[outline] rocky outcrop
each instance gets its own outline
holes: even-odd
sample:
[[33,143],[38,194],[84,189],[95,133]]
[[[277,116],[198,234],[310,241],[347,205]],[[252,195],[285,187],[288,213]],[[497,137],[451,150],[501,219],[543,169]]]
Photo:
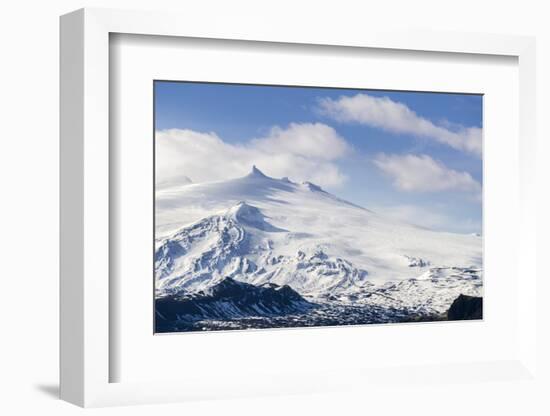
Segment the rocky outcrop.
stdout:
[[479,297],[469,296],[461,294],[454,300],[449,309],[447,313],[448,320],[473,320],[482,319],[483,313],[482,309],[483,303],[483,298]]
[[205,291],[187,295],[180,295],[168,296],[157,299],[155,304],[157,332],[163,332],[179,322],[192,322],[202,320],[229,320],[250,317],[271,317],[303,313],[317,306],[307,301],[295,291],[287,285],[281,286],[270,284],[258,286],[236,281],[232,278],[227,278]]

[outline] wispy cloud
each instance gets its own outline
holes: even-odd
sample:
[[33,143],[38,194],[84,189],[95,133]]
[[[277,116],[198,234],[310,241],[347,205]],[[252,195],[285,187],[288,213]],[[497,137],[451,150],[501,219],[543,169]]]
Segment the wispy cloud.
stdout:
[[357,123],[385,130],[392,133],[413,135],[419,137],[430,139],[449,146],[455,149],[473,154],[481,158],[482,150],[482,130],[477,127],[469,127],[458,125],[437,125],[425,118],[418,115],[406,105],[386,97],[377,97],[361,93],[353,96],[342,96],[338,99],[322,98],[318,101],[318,109],[320,113],[335,120],[342,122]]
[[481,233],[482,224],[480,220],[476,220],[469,218],[460,218],[450,214],[446,209],[429,208],[421,206],[403,204],[405,205],[378,206],[376,205],[371,208],[375,211],[382,213],[389,217],[411,224],[434,230],[447,231],[459,233]]
[[273,127],[265,137],[257,138],[241,144],[233,144],[226,142],[214,132],[201,132],[185,129],[171,129],[156,131],[156,173],[157,183],[172,183],[183,174],[195,182],[222,180],[243,175],[249,172],[254,164],[267,174],[276,177],[287,176],[294,180],[309,180],[322,186],[336,187],[344,183],[346,177],[334,162],[351,152],[351,148],[344,139],[331,127],[321,123],[292,123],[287,128]]
[[481,196],[481,185],[467,172],[462,172],[451,169],[445,166],[442,162],[435,160],[429,156],[424,154],[416,155],[412,154],[398,155],[393,155],[379,154],[374,160],[374,164],[383,172],[392,179],[394,187],[400,190],[410,192],[428,192],[453,191],[469,192],[477,196]]

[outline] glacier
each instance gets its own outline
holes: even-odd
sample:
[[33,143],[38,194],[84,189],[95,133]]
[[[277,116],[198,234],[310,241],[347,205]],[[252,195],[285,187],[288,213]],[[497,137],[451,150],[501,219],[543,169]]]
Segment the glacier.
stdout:
[[[173,186],[157,188],[155,207],[155,295],[158,305],[170,305],[171,312],[178,305],[184,310],[194,310],[194,313],[173,313],[173,328],[178,331],[208,329],[327,325],[437,319],[442,316],[459,294],[482,297],[482,237],[434,231],[399,221],[342,199],[309,182],[297,183],[287,178],[278,179],[267,176],[254,166],[248,175],[224,181],[194,184],[191,180]],[[239,284],[239,301],[224,299],[224,309],[212,297],[212,289]],[[264,288],[288,288],[290,306],[284,308]],[[292,302],[294,292],[302,299],[298,304],[317,307],[295,308]],[[251,305],[244,305],[242,299],[251,299]],[[170,327],[160,316],[165,329]]]

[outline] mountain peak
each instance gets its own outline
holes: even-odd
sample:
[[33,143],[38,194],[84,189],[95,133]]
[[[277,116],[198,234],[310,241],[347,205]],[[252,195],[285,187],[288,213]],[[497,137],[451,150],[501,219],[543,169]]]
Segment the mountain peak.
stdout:
[[264,174],[261,170],[256,167],[256,165],[253,165],[252,168],[251,172],[246,176],[248,177],[267,178],[268,178],[268,176]]
[[243,201],[241,201],[228,210],[228,215],[235,220],[242,224],[266,231],[271,232],[281,232],[286,230],[276,227],[266,221],[266,218],[258,208]]
[[248,217],[255,217],[262,216],[261,212],[257,207],[250,205],[244,201],[240,201],[235,205],[228,210],[228,213],[232,216],[238,219],[243,216]]
[[302,185],[311,191],[316,191],[326,193],[321,187],[313,183],[306,181],[301,183],[303,184]]

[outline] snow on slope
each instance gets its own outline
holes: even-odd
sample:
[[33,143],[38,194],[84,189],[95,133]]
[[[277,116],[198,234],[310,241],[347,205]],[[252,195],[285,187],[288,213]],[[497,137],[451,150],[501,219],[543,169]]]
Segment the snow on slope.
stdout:
[[[482,238],[475,236],[436,232],[396,221],[338,198],[311,183],[294,183],[287,179],[270,178],[254,167],[248,176],[220,182],[196,184],[157,189],[156,198],[156,292],[161,295],[183,290],[191,292],[206,289],[228,277],[256,285],[271,283],[289,286],[303,295],[319,297],[328,293],[342,294],[365,293],[373,286],[379,289],[403,281],[402,286],[415,281],[414,285],[427,286],[437,271],[455,267],[454,275],[467,277],[469,270],[478,270],[476,285],[466,286],[466,291],[479,295],[481,288]],[[456,287],[455,280],[447,279],[449,287]],[[400,294],[406,293],[405,287],[400,287]],[[424,297],[424,303],[433,301]]]

